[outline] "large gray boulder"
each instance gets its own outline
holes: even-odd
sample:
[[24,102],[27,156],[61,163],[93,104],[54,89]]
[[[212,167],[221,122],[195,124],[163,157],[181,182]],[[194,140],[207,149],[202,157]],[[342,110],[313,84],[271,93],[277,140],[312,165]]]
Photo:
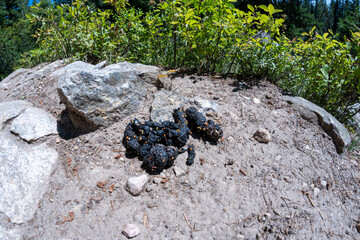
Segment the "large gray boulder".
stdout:
[[[350,135],[345,127],[334,117],[329,113],[322,108],[307,100],[300,97],[284,96],[284,99],[288,102],[295,105],[299,111],[306,113],[303,109],[308,110],[316,114],[317,118],[319,124],[329,136],[331,136],[336,147],[338,153],[342,153],[346,151],[347,146],[351,143],[351,139]],[[304,116],[307,115],[309,116],[311,114],[304,114]]]
[[100,126],[107,126],[119,119],[121,119],[135,112],[144,98],[148,89],[154,88],[158,83],[158,77],[160,74],[160,69],[154,66],[149,66],[141,64],[134,64],[126,62],[114,64],[101,69],[96,69],[70,73],[59,78],[58,83],[58,91],[61,101],[65,104],[69,111],[71,120],[75,127],[87,130],[93,130]]
[[7,132],[3,131],[0,134],[0,211],[7,215],[13,223],[24,223],[32,219],[38,207],[39,200],[42,198],[48,186],[48,181],[50,176],[54,169],[58,156],[57,152],[43,144],[33,146],[26,143],[18,141],[16,137]]
[[28,108],[12,121],[11,126],[11,132],[14,133],[24,140],[30,142],[38,139],[42,137],[58,133],[57,130],[57,122],[55,118],[50,114],[43,110],[38,108]]

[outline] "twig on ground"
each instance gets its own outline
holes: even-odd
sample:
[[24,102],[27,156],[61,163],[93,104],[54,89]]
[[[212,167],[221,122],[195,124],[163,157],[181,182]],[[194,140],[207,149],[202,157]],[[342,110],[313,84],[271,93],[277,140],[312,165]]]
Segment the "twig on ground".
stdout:
[[192,226],[189,222],[187,217],[185,213],[183,214],[186,221],[191,230],[194,231],[193,227]]
[[239,170],[245,177],[247,175],[247,171],[246,173],[245,171],[241,169]]
[[303,194],[306,195],[312,206],[318,210],[322,219],[326,219],[327,217],[326,215],[322,213],[322,212],[314,203],[309,193],[308,192],[304,192],[303,190]]
[[150,233],[151,231],[149,224],[147,215],[145,210],[144,209],[143,222],[144,227],[147,227],[149,231]]
[[101,149],[101,145],[99,145],[97,150],[96,151],[94,155],[94,158],[98,153],[99,155],[99,153]]

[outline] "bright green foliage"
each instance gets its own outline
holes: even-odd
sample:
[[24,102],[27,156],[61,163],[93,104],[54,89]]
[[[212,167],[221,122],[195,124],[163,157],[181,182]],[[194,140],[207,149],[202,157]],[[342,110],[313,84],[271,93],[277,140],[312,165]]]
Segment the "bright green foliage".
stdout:
[[140,15],[135,14],[135,10],[129,10],[125,9],[125,1],[116,1],[117,20],[116,24],[110,22],[109,19],[111,14],[110,10],[98,11],[85,4],[84,1],[77,1],[71,5],[59,5],[54,8],[53,7],[45,9],[41,8],[38,4],[32,7],[34,13],[27,15],[33,23],[42,22],[42,27],[37,31],[37,36],[42,49],[45,50],[40,53],[46,55],[48,60],[63,59],[80,59],[89,62],[94,63],[105,59],[111,61],[111,58],[117,57],[125,53],[117,51],[120,44],[123,48],[131,37],[125,33],[132,27],[124,24],[130,24],[130,20],[136,20]]
[[248,6],[248,11],[242,11],[235,8],[231,0],[174,0],[164,1],[157,5],[157,8],[144,14],[140,11],[128,7],[126,1],[112,0],[104,1],[111,6],[105,10],[96,10],[79,0],[70,5],[64,5],[45,9],[35,5],[32,14],[27,15],[33,23],[42,23],[37,33],[40,49],[29,52],[23,61],[34,63],[58,59],[81,60],[94,63],[104,60],[115,62],[124,60],[173,68],[194,69],[200,72],[228,73],[266,78],[277,83],[285,89],[302,96],[322,106],[344,121],[350,117],[347,106],[360,100],[360,76],[359,51],[360,33],[353,33],[352,41],[342,43],[336,40],[331,31],[322,35],[316,33],[315,28],[298,39],[290,40],[279,32],[284,20],[276,17],[281,10],[275,9],[273,5]]
[[151,57],[145,62],[171,67],[195,68],[200,71],[223,72],[229,71],[237,57],[242,45],[247,43],[261,30],[271,33],[271,35],[275,35],[279,33],[279,25],[280,27],[284,19],[274,19],[273,14],[280,11],[275,9],[272,5],[259,7],[265,10],[268,14],[262,14],[256,11],[251,5],[250,10],[246,13],[237,9],[227,0],[219,0],[215,1],[207,0],[202,1],[194,0],[185,1],[183,0],[172,0],[174,1],[163,2],[155,12],[155,14],[151,12],[146,15],[145,20],[147,33],[146,37],[149,51],[147,55]]
[[350,55],[350,50],[351,46],[350,42],[344,43],[338,42],[333,35],[331,31],[322,35],[315,34],[315,27],[308,33],[302,33],[309,38],[304,42],[301,38],[288,48],[287,52],[291,53],[291,65],[295,64],[291,69],[286,78],[278,79],[279,85],[322,106],[341,120],[349,118],[347,107],[352,104],[359,101],[360,85],[360,75],[356,76],[356,72],[358,57]]

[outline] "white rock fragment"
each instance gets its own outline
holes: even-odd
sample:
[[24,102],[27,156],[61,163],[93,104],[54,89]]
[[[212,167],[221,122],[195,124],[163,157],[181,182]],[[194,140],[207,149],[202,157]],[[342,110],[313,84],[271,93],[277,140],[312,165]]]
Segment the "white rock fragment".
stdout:
[[315,197],[316,196],[320,193],[320,189],[315,187],[313,190],[314,192]]
[[268,130],[261,128],[259,129],[258,129],[254,135],[255,140],[256,140],[261,143],[267,143],[271,140],[271,136]]
[[142,175],[137,177],[133,177],[129,179],[128,180],[126,184],[126,189],[131,195],[136,196],[140,195],[140,194],[145,188],[148,181],[148,176],[145,174]]
[[261,101],[257,98],[253,98],[253,102],[256,104],[259,104],[260,102]]
[[185,171],[179,167],[177,166],[174,167],[174,172],[177,178],[178,177],[185,175]]
[[122,232],[127,238],[131,238],[135,237],[140,234],[140,229],[134,224],[127,224],[123,227]]
[[273,185],[277,186],[278,184],[278,180],[273,178],[272,177],[272,181],[271,179]]
[[229,142],[233,142],[234,140],[235,139],[231,136],[230,135],[227,139]]
[[323,180],[321,180],[321,186],[324,188],[328,187],[327,186],[327,181]]

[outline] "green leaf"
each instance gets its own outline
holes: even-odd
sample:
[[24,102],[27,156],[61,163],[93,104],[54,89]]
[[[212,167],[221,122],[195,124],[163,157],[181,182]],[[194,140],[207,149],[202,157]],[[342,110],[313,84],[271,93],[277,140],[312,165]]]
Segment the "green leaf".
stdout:
[[193,20],[190,20],[186,22],[187,24],[192,25],[199,22],[196,22],[198,21],[191,19]]
[[250,11],[253,12],[255,11],[254,7],[252,5],[248,4],[247,6]]
[[269,14],[272,15],[273,15],[275,9],[271,3],[268,7]]
[[324,66],[319,70],[323,73],[322,74],[326,80],[329,80],[329,72],[328,74],[329,70],[329,65],[325,64],[326,65],[322,65]]
[[277,19],[275,20],[275,24],[279,25],[283,23],[285,20],[280,18],[281,19]]
[[260,5],[259,8],[263,9],[265,12],[269,12],[269,11],[268,7],[264,5]]
[[314,31],[316,28],[316,27],[315,25],[309,33],[311,35],[312,35]]

